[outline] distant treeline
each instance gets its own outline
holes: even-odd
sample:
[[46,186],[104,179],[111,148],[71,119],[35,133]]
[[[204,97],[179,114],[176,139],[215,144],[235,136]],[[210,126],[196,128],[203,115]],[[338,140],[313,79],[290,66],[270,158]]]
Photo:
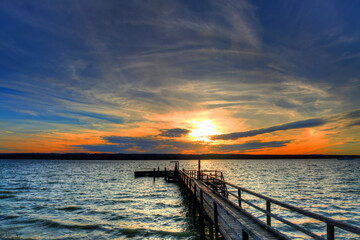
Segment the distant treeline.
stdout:
[[259,155],[237,154],[143,154],[107,153],[0,153],[0,159],[53,159],[76,160],[176,160],[199,159],[310,159],[333,158],[360,158],[360,155],[292,155]]

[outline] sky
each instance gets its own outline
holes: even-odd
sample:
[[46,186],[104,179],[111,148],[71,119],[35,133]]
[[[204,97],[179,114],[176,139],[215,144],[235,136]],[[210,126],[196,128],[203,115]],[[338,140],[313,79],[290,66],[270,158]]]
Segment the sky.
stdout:
[[17,152],[172,153],[318,154],[360,154],[360,14],[360,1],[346,0],[313,1],[221,0],[150,0],[119,1],[115,0],[42,0],[32,1],[10,0],[0,2],[0,152]]

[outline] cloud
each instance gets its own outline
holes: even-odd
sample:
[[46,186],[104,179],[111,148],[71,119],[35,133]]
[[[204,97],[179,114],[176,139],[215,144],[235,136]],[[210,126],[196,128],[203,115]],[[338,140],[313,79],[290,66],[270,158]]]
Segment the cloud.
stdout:
[[345,114],[344,118],[352,119],[356,118],[360,118],[360,109],[356,109],[358,110],[351,111]]
[[294,129],[305,128],[321,126],[327,123],[327,121],[323,119],[319,118],[317,119],[311,119],[300,121],[293,122],[275,126],[267,128],[265,128],[254,130],[243,132],[236,132],[228,134],[224,134],[212,136],[211,139],[216,140],[235,140],[240,138],[256,136],[257,135],[274,132],[277,131],[281,131]]
[[336,126],[335,128],[347,128],[351,127],[358,126],[360,125],[360,109],[356,109],[351,111],[333,115],[328,118],[330,123],[331,122],[332,122],[337,125]]
[[69,112],[69,113],[74,115],[75,116],[79,115],[78,116],[87,118],[91,119],[102,120],[107,122],[119,124],[123,124],[124,122],[124,121],[121,117],[112,115],[96,113],[94,112],[82,112],[78,111],[80,112]]
[[197,142],[187,142],[171,140],[162,140],[150,137],[128,137],[112,136],[103,138],[108,142],[107,144],[87,145],[77,145],[73,147],[82,148],[88,151],[103,152],[117,152],[132,153],[136,152],[157,153],[179,153],[185,150],[192,151],[196,151],[204,147],[207,147],[207,152],[218,152],[216,153],[238,151],[242,152],[250,150],[258,150],[268,148],[277,148],[282,147],[291,142],[291,140],[262,142],[258,141],[252,141],[241,144],[231,144],[211,145],[207,145]]
[[353,119],[360,119],[360,110],[357,109],[346,113],[338,114],[325,118],[318,118],[310,119],[299,121],[287,123],[266,128],[257,129],[249,131],[243,132],[236,132],[227,134],[215,135],[210,138],[213,140],[235,140],[240,138],[256,136],[258,135],[280,131],[292,130],[293,129],[308,128],[322,126],[329,123],[336,123],[340,120],[352,121],[348,124],[344,126],[349,127],[356,126],[360,125],[360,120],[353,121]]
[[[145,135],[152,134],[155,129],[163,128],[159,136],[136,142],[133,138],[131,144],[119,143],[109,143],[98,148],[129,149],[133,146],[138,149],[155,147],[165,149],[166,144],[158,141],[162,137],[174,138],[187,135],[180,130],[165,129],[175,125],[183,129],[190,128],[185,124],[201,111],[205,112],[203,118],[213,119],[214,114],[222,123],[233,122],[244,123],[251,131],[221,135],[228,138],[254,136],[265,133],[317,125],[308,121],[299,126],[278,124],[339,113],[359,106],[359,71],[357,56],[359,30],[351,19],[359,16],[346,13],[346,4],[300,2],[289,4],[280,1],[270,5],[264,1],[230,0],[208,0],[199,2],[178,0],[160,1],[135,0],[131,1],[106,1],[86,0],[50,3],[45,0],[27,2],[3,0],[0,4],[1,27],[6,34],[0,40],[2,74],[0,78],[0,116],[6,116],[0,125],[16,132],[20,125],[14,120],[21,118],[21,124],[53,131],[67,132],[74,129],[71,125],[83,130],[99,130],[125,135],[135,127],[149,126],[141,132]],[[348,126],[352,121],[354,125],[359,114],[355,111],[333,125]],[[182,144],[178,142],[169,142],[171,151]],[[178,117],[167,121],[162,117],[172,114]],[[335,60],[346,58],[341,64]],[[284,20],[292,24],[283,25]],[[350,18],[339,19],[342,15]]]
[[257,150],[267,148],[277,148],[282,147],[291,142],[291,140],[287,140],[283,141],[273,141],[267,142],[255,141],[251,141],[241,144],[228,144],[218,145],[214,145],[214,148],[219,151],[226,152],[234,151],[238,151]]
[[117,152],[132,153],[136,152],[159,153],[179,153],[185,150],[191,151],[195,151],[207,146],[207,152],[225,152],[255,150],[263,149],[268,148],[277,148],[282,147],[291,142],[290,140],[280,141],[275,141],[265,142],[255,141],[247,142],[243,144],[237,144],[229,145],[231,144],[215,145],[206,145],[199,142],[187,142],[171,140],[162,140],[151,137],[130,137],[113,136],[109,137],[103,137],[108,142],[107,144],[87,145],[79,145],[73,146],[79,148],[83,148],[88,151],[103,152]]
[[[21,75],[30,76],[23,82],[30,82],[35,93],[45,94],[44,99],[67,97],[67,102],[53,103],[61,108],[70,107],[71,102],[81,101],[92,105],[94,109],[118,109],[130,119],[149,113],[164,113],[177,110],[188,111],[199,109],[206,100],[221,99],[225,100],[223,106],[210,105],[209,108],[221,107],[232,107],[239,112],[239,105],[260,110],[275,105],[299,112],[312,114],[329,107],[327,92],[314,84],[301,84],[308,79],[300,79],[290,71],[287,65],[288,59],[281,59],[268,45],[261,42],[263,31],[258,13],[258,7],[247,1],[221,1],[211,0],[196,4],[173,0],[167,2],[159,1],[132,1],[128,2],[110,1],[99,3],[95,1],[87,1],[84,7],[78,4],[47,4],[31,3],[29,7],[14,3],[0,10],[14,15],[13,17],[20,26],[28,26],[42,34],[35,38],[29,37],[29,43],[47,49],[46,55],[37,48],[24,49],[31,55],[25,59],[23,55],[17,57],[20,66],[14,65],[13,69],[21,69]],[[8,36],[22,39],[23,34]],[[24,48],[29,44],[18,44],[18,48]],[[211,91],[198,91],[206,86]],[[282,86],[279,94],[274,93],[279,91],[275,86]],[[88,106],[84,104],[74,111]],[[43,13],[50,13],[53,18],[48,19],[48,14]],[[10,38],[9,42],[19,42]],[[287,50],[280,55],[288,55]],[[277,98],[280,94],[284,99]],[[48,44],[53,42],[62,44]]]
[[349,127],[360,126],[360,120],[355,121],[353,122],[346,126]]
[[203,146],[203,144],[196,142],[189,142],[170,140],[163,140],[152,137],[139,137],[109,136],[102,138],[109,143],[108,144],[90,145],[80,145],[74,146],[83,148],[89,151],[110,152],[136,152],[159,153],[165,153],[180,152],[186,150],[193,150]]
[[191,130],[180,128],[174,128],[172,129],[163,129],[159,130],[162,132],[158,135],[160,136],[173,138],[178,137],[182,137],[187,135],[190,131]]

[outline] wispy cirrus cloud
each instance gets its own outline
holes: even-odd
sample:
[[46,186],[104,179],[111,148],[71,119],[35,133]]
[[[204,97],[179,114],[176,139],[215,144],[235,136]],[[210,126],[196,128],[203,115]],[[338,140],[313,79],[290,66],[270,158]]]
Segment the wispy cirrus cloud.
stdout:
[[252,151],[257,150],[272,148],[278,148],[283,147],[287,144],[291,142],[291,140],[285,140],[283,141],[274,141],[266,142],[256,141],[252,141],[246,142],[242,144],[228,144],[214,145],[213,148],[221,152],[231,152],[235,151],[242,152],[250,150]]
[[321,118],[317,118],[309,119],[287,123],[270,127],[241,132],[236,132],[225,134],[215,135],[210,138],[213,140],[235,140],[241,138],[251,137],[268,133],[271,133],[279,131],[284,131],[296,129],[321,127],[328,124],[338,126],[336,127],[346,128],[355,126],[359,125],[360,117],[360,110],[355,110],[347,112],[333,115]]
[[315,127],[321,126],[327,123],[327,121],[319,118],[320,119],[311,119],[300,121],[293,122],[266,128],[259,129],[243,132],[236,132],[228,134],[224,134],[212,136],[211,139],[216,140],[235,140],[240,138],[256,136],[257,135],[279,131],[284,131],[288,130],[304,128]]

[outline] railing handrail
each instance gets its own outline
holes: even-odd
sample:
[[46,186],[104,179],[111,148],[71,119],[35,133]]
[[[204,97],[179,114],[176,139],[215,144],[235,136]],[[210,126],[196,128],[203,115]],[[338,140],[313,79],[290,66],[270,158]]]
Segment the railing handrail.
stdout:
[[[221,208],[229,214],[229,216],[233,218],[238,224],[240,224],[248,235],[251,236],[256,240],[259,240],[263,239],[259,237],[253,232],[245,226],[234,217],[232,216],[228,210],[219,204],[216,205]],[[195,187],[194,188],[194,193],[196,197],[196,192],[200,191],[201,186],[197,181],[193,181],[196,180],[190,176],[187,172],[180,170],[180,175],[185,175],[188,179],[189,177],[190,181],[189,186],[191,191],[193,185],[191,184],[193,183]],[[272,228],[272,232],[283,238],[281,239],[289,239],[288,237],[277,230]],[[232,231],[235,233],[231,226],[228,225],[228,223],[226,223],[225,219],[222,219],[223,221],[230,229]],[[205,193],[209,198],[214,199],[208,193],[203,191],[203,195]],[[204,187],[211,191],[212,189],[205,185],[202,186]],[[205,203],[206,201],[209,206],[211,204],[209,203],[208,203],[205,199]],[[218,214],[219,217],[222,217],[220,216],[222,215]],[[192,171],[194,170],[189,170]]]
[[[212,175],[204,173],[204,171],[199,171],[201,172],[201,176],[207,176],[232,187],[245,192],[262,199],[270,202],[274,204],[290,210],[294,211],[303,215],[309,217],[319,220],[325,223],[342,229],[352,233],[359,234],[360,236],[360,228],[356,226],[337,220],[318,214],[304,209],[299,207],[294,206],[290,204],[286,203],[280,201],[266,196],[255,192],[251,190],[238,186],[227,181],[221,179]],[[230,193],[230,191],[226,190],[226,191]]]
[[312,212],[309,211],[299,207],[294,206],[290,204],[286,203],[280,201],[266,196],[255,192],[250,190],[236,185],[221,179],[214,177],[214,176],[203,173],[203,175],[206,175],[219,181],[238,189],[265,200],[280,206],[297,212],[304,215],[324,222],[335,226],[354,233],[359,234],[360,234],[360,228],[347,223],[342,222],[322,215]]

